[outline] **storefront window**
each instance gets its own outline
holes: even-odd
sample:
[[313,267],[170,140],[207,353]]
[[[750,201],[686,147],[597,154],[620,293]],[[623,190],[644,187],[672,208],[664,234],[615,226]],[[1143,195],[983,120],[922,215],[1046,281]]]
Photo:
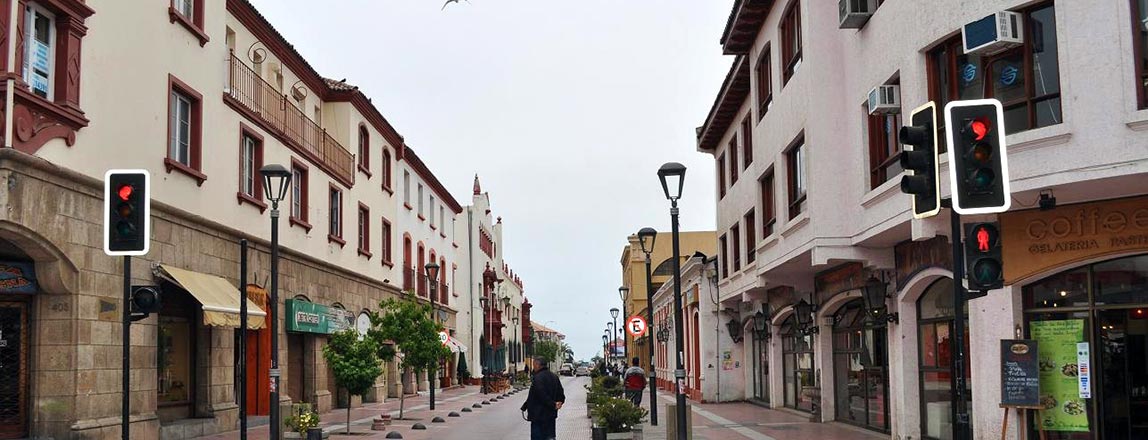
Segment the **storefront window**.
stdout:
[[[1045,438],[1051,440],[1103,440],[1148,438],[1148,426],[1136,415],[1148,412],[1148,254],[1107,261],[1059,273],[1024,287],[1026,327],[1029,337],[1038,341],[1040,354],[1041,403],[1046,409],[1038,412],[1028,426],[1030,438]],[[1089,347],[1092,385],[1090,398],[1081,397],[1079,387],[1079,342]]]
[[887,351],[885,328],[868,326],[863,311],[863,300],[857,299],[842,306],[834,316],[834,328],[833,335],[836,408],[837,420],[880,431],[888,431],[888,395],[886,361]]
[[785,406],[804,411],[812,412],[814,405],[813,397],[818,396],[813,368],[813,360],[812,336],[804,334],[796,329],[795,317],[791,315],[782,325],[783,351],[783,363],[785,378]]
[[[922,434],[924,438],[938,440],[947,440],[952,438],[952,423],[954,416],[952,405],[953,391],[951,330],[954,322],[953,293],[953,280],[947,278],[936,281],[929,286],[917,302],[918,313],[921,401],[921,412]],[[971,380],[966,380],[966,396],[970,413],[972,399]],[[968,327],[966,322],[964,339],[965,353],[970,353]],[[967,366],[965,373],[966,379],[971,378]]]
[[191,346],[192,336],[192,326],[189,319],[182,317],[164,316],[159,316],[157,352],[158,404],[173,403],[186,403],[191,400],[192,354]]

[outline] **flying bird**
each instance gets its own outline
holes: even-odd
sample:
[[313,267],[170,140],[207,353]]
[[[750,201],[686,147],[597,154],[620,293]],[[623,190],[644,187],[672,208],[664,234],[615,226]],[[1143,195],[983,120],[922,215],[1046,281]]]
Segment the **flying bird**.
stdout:
[[[445,7],[451,3],[457,3],[460,1],[458,0],[446,0],[441,10],[445,10]],[[469,3],[469,0],[466,1]]]

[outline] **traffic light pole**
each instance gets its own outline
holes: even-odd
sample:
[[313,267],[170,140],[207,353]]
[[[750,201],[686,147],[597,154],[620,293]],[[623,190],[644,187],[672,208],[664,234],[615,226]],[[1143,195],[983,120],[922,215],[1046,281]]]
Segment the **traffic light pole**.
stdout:
[[123,256],[123,302],[121,314],[122,322],[122,373],[121,426],[122,440],[130,440],[130,353],[131,293],[131,256]]
[[[952,343],[954,345],[951,369],[952,405],[954,414],[953,433],[953,440],[972,440],[969,412],[968,414],[966,388],[966,361],[965,341],[966,317],[965,306],[968,302],[966,290],[964,286],[965,272],[964,254],[961,243],[962,226],[961,221],[961,215],[954,210],[950,209],[950,217],[951,229],[950,241],[952,250],[954,323]],[[942,199],[943,206],[951,208],[951,199]]]

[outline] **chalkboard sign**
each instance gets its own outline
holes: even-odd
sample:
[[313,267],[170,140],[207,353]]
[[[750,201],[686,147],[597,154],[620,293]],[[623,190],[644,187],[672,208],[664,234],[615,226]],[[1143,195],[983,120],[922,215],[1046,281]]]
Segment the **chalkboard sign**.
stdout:
[[1040,400],[1039,363],[1037,341],[1033,340],[1001,340],[1001,407],[1038,407]]

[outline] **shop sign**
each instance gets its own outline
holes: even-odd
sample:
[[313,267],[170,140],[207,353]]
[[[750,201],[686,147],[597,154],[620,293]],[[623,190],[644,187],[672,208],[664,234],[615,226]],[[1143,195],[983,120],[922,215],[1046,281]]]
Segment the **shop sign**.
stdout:
[[1039,408],[1040,394],[1040,387],[1038,363],[1038,343],[1034,340],[1001,340],[1001,407],[1018,407]]
[[1011,284],[1050,269],[1094,258],[1099,256],[1148,251],[1148,196],[1109,201],[1061,206],[1048,211],[1033,210],[1004,213],[1000,217],[1005,284]]
[[33,264],[29,263],[15,262],[0,262],[0,294],[9,293],[34,293],[38,291]]
[[307,301],[290,299],[286,301],[287,323],[286,331],[325,334],[331,334],[352,328],[355,320],[349,311],[314,303]]
[[[1040,349],[1038,365],[1039,370],[1040,394],[1039,405],[1042,409],[1037,411],[1037,419],[1040,429],[1050,431],[1090,432],[1087,410],[1088,403],[1081,394],[1081,366],[1078,353],[1078,344],[1083,342],[1085,323],[1082,319],[1035,321],[1029,324],[1032,338],[1039,344]],[[1088,368],[1087,361],[1083,367]]]
[[895,258],[896,286],[905,286],[913,276],[926,269],[936,267],[951,271],[951,261],[952,251],[948,241],[943,237],[939,236],[925,241],[905,241],[895,246],[894,251]]

